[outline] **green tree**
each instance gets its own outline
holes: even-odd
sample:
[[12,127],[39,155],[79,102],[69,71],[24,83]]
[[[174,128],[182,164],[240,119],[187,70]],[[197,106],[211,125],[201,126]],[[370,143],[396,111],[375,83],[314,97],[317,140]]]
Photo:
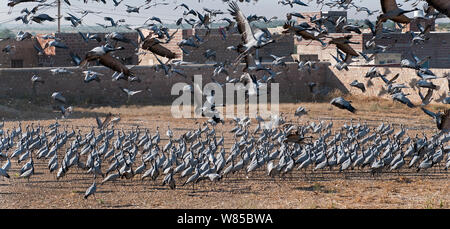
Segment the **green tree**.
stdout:
[[4,29],[0,29],[0,38],[11,38],[15,37],[15,35],[11,30],[7,28],[2,28]]

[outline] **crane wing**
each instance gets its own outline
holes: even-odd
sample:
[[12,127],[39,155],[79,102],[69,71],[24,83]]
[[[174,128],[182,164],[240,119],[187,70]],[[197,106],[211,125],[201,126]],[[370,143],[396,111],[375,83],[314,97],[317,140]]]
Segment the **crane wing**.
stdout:
[[242,37],[242,41],[246,43],[251,40],[255,38],[253,38],[253,33],[249,23],[247,19],[239,8],[236,2],[233,2],[229,4],[229,5],[231,9],[229,9],[230,14],[233,16],[236,21],[238,25],[238,30]]
[[112,114],[110,113],[109,112],[102,124],[101,127],[102,128],[106,127],[109,123],[112,118]]
[[399,7],[398,6],[396,2],[396,0],[380,0],[381,6],[383,13],[386,13],[390,11],[395,10]]
[[123,64],[118,60],[107,54],[104,55],[99,58],[100,65],[101,64],[113,70],[113,71],[125,73],[123,74],[127,77],[131,75],[132,75],[129,69]]
[[350,45],[346,44],[343,44],[339,43],[335,45],[337,46],[337,47],[345,53],[347,54],[346,59],[350,58],[350,56],[359,56],[359,55]]
[[390,80],[389,80],[388,84],[391,84],[395,82],[395,80],[397,80],[400,75],[399,73],[397,74]]
[[96,115],[96,120],[97,126],[100,130],[102,126],[102,123],[99,117],[97,116]]
[[421,108],[425,113],[426,114],[433,118],[436,118],[437,115],[435,113],[428,110],[422,107]]
[[439,11],[439,12],[444,14],[450,17],[450,1],[446,0],[426,0],[428,3],[429,4]]
[[441,130],[445,132],[449,132],[450,130],[450,109],[446,109],[448,110],[445,110],[443,115],[441,119]]
[[429,88],[426,95],[425,96],[422,100],[422,104],[425,105],[429,104],[430,103],[432,98],[431,98],[433,94],[434,90],[430,88]]
[[176,58],[176,54],[167,48],[161,45],[159,40],[155,39],[157,38],[151,38],[149,35],[144,41],[143,45],[142,46],[143,49],[150,51],[157,55],[171,59],[172,59]]

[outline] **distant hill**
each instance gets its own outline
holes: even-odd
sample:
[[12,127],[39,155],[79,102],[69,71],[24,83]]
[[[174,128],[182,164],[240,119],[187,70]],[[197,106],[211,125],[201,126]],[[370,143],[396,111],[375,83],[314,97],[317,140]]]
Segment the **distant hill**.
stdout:
[[438,23],[438,26],[439,30],[444,31],[450,31],[450,23]]
[[[58,26],[50,25],[52,26],[46,25],[38,25],[10,24],[0,26],[0,30],[4,29],[8,29],[14,33],[14,34],[20,31],[25,31],[29,32],[33,34],[40,33],[52,33],[56,32]],[[114,32],[112,31],[121,32],[131,32],[133,31],[128,29],[124,26],[120,26],[115,28],[108,28],[106,29],[100,26],[95,25],[95,26],[86,25],[82,25],[75,28],[69,25],[61,25],[61,32],[107,32]],[[251,23],[255,26],[261,28],[272,28],[284,25],[284,21],[280,20],[275,20],[269,23],[257,22]],[[227,25],[227,23],[214,23],[209,27],[216,28],[223,27]],[[165,24],[170,29],[175,29],[178,27],[174,24]],[[183,28],[187,29],[192,28],[189,24],[182,24]]]

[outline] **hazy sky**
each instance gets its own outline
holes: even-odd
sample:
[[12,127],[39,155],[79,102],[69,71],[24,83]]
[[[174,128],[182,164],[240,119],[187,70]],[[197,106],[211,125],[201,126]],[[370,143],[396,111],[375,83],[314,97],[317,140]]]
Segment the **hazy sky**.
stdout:
[[[125,5],[136,6],[144,5],[145,0],[123,0],[117,8],[113,5],[112,0],[107,0],[106,4],[89,0],[90,1],[87,5],[81,0],[70,0],[71,7],[62,1],[62,13],[64,17],[69,13],[79,16],[79,11],[88,9],[93,11],[102,12],[99,14],[93,14],[83,18],[83,26],[95,25],[95,23],[105,23],[103,16],[109,16],[115,19],[125,19],[127,24],[137,25],[142,23],[149,17],[155,16],[160,18],[165,23],[172,23],[182,15],[184,8],[173,9],[177,5],[183,3],[187,4],[191,8],[201,12],[203,7],[214,9],[219,9],[227,13],[223,16],[230,17],[228,10],[228,5],[221,0],[191,0],[152,0],[150,4],[166,2],[170,5],[160,5],[146,9],[142,7],[139,14],[135,13],[127,13]],[[274,16],[284,18],[287,12],[305,12],[318,11],[321,9],[315,4],[315,0],[308,3],[309,0],[303,0],[309,5],[308,7],[295,5],[294,7],[280,5],[277,0],[259,0],[258,3],[238,3],[246,16],[252,14],[263,15],[268,18]],[[0,7],[0,25],[5,23],[10,24],[16,24],[17,22],[11,20],[20,15],[20,11],[25,8],[31,9],[38,3],[22,3],[14,7],[11,14],[7,14],[9,9],[5,0],[0,3],[5,6]],[[353,0],[353,2],[360,6],[364,6],[372,10],[380,10],[380,5],[378,0]],[[358,19],[367,18],[367,14],[364,12],[357,13],[353,8],[348,12],[348,17]],[[56,8],[48,8],[38,12],[45,13],[56,18],[57,12]],[[34,23],[29,28],[56,25],[56,22],[45,22],[41,25]],[[402,9],[411,9],[410,3],[405,3],[401,0],[396,0],[403,4]],[[62,25],[70,25],[68,21],[62,20]],[[322,10],[325,11],[331,10],[325,6]],[[47,0],[48,4],[55,0]],[[374,16],[369,19],[375,20]]]

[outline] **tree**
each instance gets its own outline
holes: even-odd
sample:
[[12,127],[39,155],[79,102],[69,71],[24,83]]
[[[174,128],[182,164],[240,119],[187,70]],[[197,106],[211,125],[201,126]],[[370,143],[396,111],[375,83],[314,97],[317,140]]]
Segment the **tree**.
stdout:
[[11,30],[7,28],[4,28],[0,30],[0,38],[14,38],[15,36],[15,35]]

